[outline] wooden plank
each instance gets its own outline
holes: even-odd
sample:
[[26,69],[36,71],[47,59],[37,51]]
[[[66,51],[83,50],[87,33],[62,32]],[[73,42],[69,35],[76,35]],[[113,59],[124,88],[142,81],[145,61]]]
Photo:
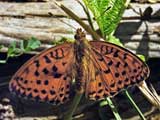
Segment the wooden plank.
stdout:
[[[0,16],[19,16],[23,17],[28,15],[35,16],[49,16],[49,12],[53,13],[54,15],[61,16],[67,16],[65,13],[52,2],[28,2],[24,4],[25,3],[14,3],[0,2]],[[139,4],[133,3],[131,4],[132,8],[126,9],[123,16],[126,19],[136,18],[140,18],[139,10],[141,9],[142,13],[148,8],[150,7],[152,10],[152,14],[151,12],[152,17],[154,17],[159,18],[160,16],[159,9],[160,3],[152,4]],[[83,8],[74,0],[61,0],[62,5],[63,4],[71,10],[75,12],[78,16],[84,19],[86,19],[86,16],[84,12],[83,13]]]
[[[18,41],[31,38],[31,37],[35,37],[43,43],[42,48],[37,50],[38,51],[43,50],[41,49],[48,48],[45,44],[51,44],[55,40],[59,40],[65,37],[65,38],[74,39],[74,35],[75,29],[81,26],[73,20],[69,19],[65,13],[59,8],[51,2],[47,2],[17,3],[8,3],[0,2],[0,43],[8,47],[11,42],[14,41],[18,42]],[[137,51],[137,49],[142,52],[141,54],[145,53],[148,49],[149,57],[160,57],[159,52],[160,44],[159,40],[160,40],[159,34],[160,22],[158,18],[160,18],[159,9],[160,3],[155,4],[131,4],[132,8],[126,9],[123,18],[116,31],[115,35],[123,42],[125,46],[134,51]],[[83,21],[87,23],[86,16],[83,11],[82,7],[74,0],[61,0],[62,3],[77,14]],[[141,9],[142,13],[149,7],[153,10],[151,14],[153,16],[147,21],[142,21],[140,18],[140,14],[136,13]],[[146,47],[140,44],[147,42]],[[55,17],[49,15],[48,12],[51,12]],[[89,38],[91,36],[86,36]]]
[[123,15],[123,19],[140,19],[141,16],[140,13],[141,10],[142,14],[145,12],[151,12],[151,18],[154,19],[159,19],[160,17],[159,9],[160,3],[152,4],[143,4],[131,3],[130,6],[131,4],[131,8],[126,9]]

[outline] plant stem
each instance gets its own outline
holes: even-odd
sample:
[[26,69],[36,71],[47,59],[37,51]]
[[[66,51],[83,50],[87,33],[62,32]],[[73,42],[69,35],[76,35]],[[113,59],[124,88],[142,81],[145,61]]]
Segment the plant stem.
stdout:
[[131,1],[132,0],[126,0],[125,7],[127,8],[129,5]]
[[135,109],[138,113],[142,120],[146,120],[143,114],[135,103],[127,90],[125,90],[125,94],[126,96],[129,100],[131,104]]
[[92,35],[94,39],[99,40],[103,39],[95,32],[95,31],[91,29],[91,27],[86,24],[76,15],[70,10],[62,4],[59,3],[55,1],[53,2],[58,6],[66,13],[68,14],[66,15],[68,15],[74,20],[80,24],[86,31]]
[[70,107],[70,108],[63,117],[65,120],[72,120],[72,117],[80,101],[83,94],[77,93],[76,92],[75,98],[74,96],[73,102]]
[[[122,120],[117,110],[112,101],[108,96],[105,100],[100,103],[100,105],[101,107],[105,105],[109,105],[114,115],[116,120]],[[104,118],[105,118],[105,117],[104,116]]]
[[106,98],[106,99],[108,103],[108,104],[110,107],[116,119],[117,120],[122,120],[116,108],[113,103],[109,97]]
[[0,60],[0,64],[5,64],[7,61],[8,60]]
[[79,1],[77,1],[82,7],[87,16],[89,25],[91,26],[92,30],[95,30],[93,26],[93,22],[91,16],[89,12],[89,9]]

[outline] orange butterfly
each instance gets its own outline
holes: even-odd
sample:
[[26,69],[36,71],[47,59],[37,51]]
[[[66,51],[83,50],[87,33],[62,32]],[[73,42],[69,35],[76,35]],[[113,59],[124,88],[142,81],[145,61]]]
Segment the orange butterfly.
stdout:
[[108,96],[113,96],[123,89],[130,85],[138,83],[146,79],[149,75],[149,69],[147,65],[140,59],[135,55],[126,49],[116,45],[109,43],[101,41],[88,41],[85,37],[85,33],[79,28],[76,33],[75,38],[76,39],[74,43],[65,43],[52,48],[46,50],[32,58],[28,62],[23,65],[13,77],[10,82],[9,87],[10,91],[20,96],[34,99],[42,101],[47,101],[54,104],[61,104],[69,100],[71,91],[70,90],[73,84],[73,80],[75,77],[75,83],[76,91],[80,93],[85,93],[88,98],[93,100],[97,100],[102,99]]

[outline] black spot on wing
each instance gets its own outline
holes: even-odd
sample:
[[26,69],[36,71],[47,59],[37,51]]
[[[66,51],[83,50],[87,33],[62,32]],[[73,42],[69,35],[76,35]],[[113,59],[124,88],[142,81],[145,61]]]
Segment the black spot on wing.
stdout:
[[121,72],[122,76],[126,75],[126,71],[124,71],[126,70],[122,71],[122,74]]
[[64,78],[63,76],[63,80],[67,80],[67,79],[66,75]]
[[107,64],[110,66],[114,63],[113,62],[111,59]]
[[55,59],[62,59],[64,56],[64,52],[62,48],[58,48],[60,49],[56,49],[54,52],[50,52],[50,56]]
[[124,82],[125,80],[125,83],[129,82],[129,79],[127,78],[125,78]]
[[66,95],[70,93],[70,91],[66,91]]
[[47,68],[45,68],[41,71],[46,75],[49,73],[49,72]]
[[49,83],[48,79],[47,81],[46,79],[44,82],[44,85],[48,85]]
[[119,55],[118,56],[119,50],[116,50],[113,55],[113,57],[118,57]]
[[99,61],[104,61],[103,57],[99,57],[101,58],[98,58]]
[[29,72],[29,67],[27,67],[24,69],[24,73],[28,74]]
[[53,73],[53,77],[55,78],[59,78],[63,75],[60,73]]
[[133,72],[136,73],[137,73],[137,69],[134,69]]
[[111,72],[110,69],[106,69],[108,70],[104,70],[104,74],[105,73],[107,74]]
[[68,89],[70,87],[69,83],[66,87]]
[[56,92],[54,90],[50,90],[50,94],[53,95],[55,95]]
[[57,72],[58,69],[54,64],[52,68],[53,72]]
[[69,98],[65,97],[61,100],[64,102]]
[[13,79],[17,81],[21,78],[19,76],[15,76]]
[[46,56],[43,56],[44,59],[46,63],[51,63],[51,61],[48,56],[44,55]]
[[102,85],[101,81],[100,83],[99,81],[98,86],[101,87]]
[[116,68],[120,68],[119,67],[121,63],[118,61],[115,66]]
[[64,87],[63,88],[62,86],[61,91],[64,91]]
[[127,66],[128,68],[128,63],[126,61],[124,64],[125,69]]
[[113,88],[115,87],[115,82],[111,84],[110,87]]
[[24,78],[20,77],[20,81],[23,81],[23,79]]
[[58,95],[61,97],[62,97],[65,95],[63,94]]
[[24,80],[24,84],[27,84],[28,82],[28,80]]
[[134,79],[136,77],[132,76],[131,75],[131,79]]
[[36,93],[38,93],[38,90],[36,89],[32,90]]
[[101,54],[106,55],[107,54],[111,54],[113,52],[113,48],[105,45],[102,45],[100,49]]
[[34,72],[34,74],[37,78],[40,74],[37,70]]
[[104,93],[103,96],[105,99],[108,95]]
[[103,92],[103,89],[101,89],[99,90],[98,91],[99,94]]
[[123,83],[122,80],[119,80],[118,83],[120,85]]
[[119,73],[115,73],[115,77],[118,78],[119,77]]
[[39,60],[35,60],[34,63],[36,67],[39,67],[40,65]]
[[127,59],[127,55],[129,54],[125,53],[124,52],[123,58],[124,60]]
[[36,82],[39,86],[41,84],[41,80],[36,80]]
[[25,89],[28,91],[29,91],[33,90],[30,88]]
[[95,97],[96,100],[100,99],[100,97],[101,96],[97,95]]
[[62,62],[62,64],[64,67],[67,63],[68,62]]
[[47,93],[46,90],[41,90],[42,95],[43,94],[46,94]]

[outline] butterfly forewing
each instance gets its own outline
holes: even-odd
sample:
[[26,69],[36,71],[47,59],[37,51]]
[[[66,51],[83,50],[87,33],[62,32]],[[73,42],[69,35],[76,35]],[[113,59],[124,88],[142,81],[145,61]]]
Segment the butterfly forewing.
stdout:
[[149,70],[147,65],[135,55],[128,50],[125,49],[116,45],[110,43],[99,41],[91,41],[90,44],[92,49],[91,51],[93,64],[96,68],[97,69],[95,75],[96,75],[95,80],[90,80],[88,87],[88,92],[87,92],[90,99],[101,99],[107,96],[113,96],[119,92],[121,90],[133,84],[139,83],[147,78],[149,74]]
[[70,95],[70,93],[71,81],[73,77],[72,66],[75,62],[74,58],[73,45],[70,43],[66,43],[61,45],[60,45],[46,50],[40,54],[30,59],[27,63],[23,65],[13,77],[11,81],[9,86],[10,90],[11,91],[20,96],[38,100],[41,101],[47,101],[52,103],[55,104],[63,103],[69,99]]

